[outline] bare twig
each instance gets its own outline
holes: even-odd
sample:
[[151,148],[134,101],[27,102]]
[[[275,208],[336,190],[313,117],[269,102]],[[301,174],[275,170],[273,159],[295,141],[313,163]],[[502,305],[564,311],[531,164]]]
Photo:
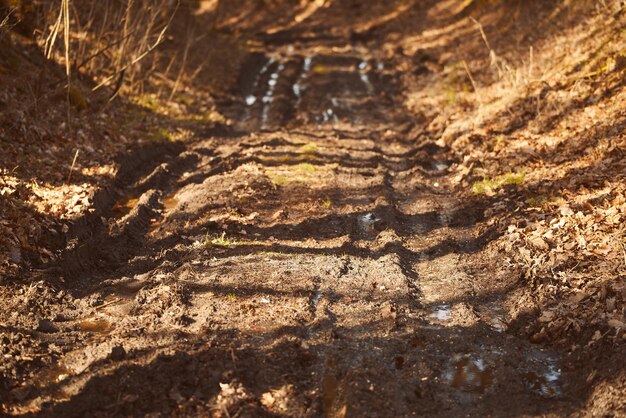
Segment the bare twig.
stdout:
[[104,47],[99,50],[83,60],[81,63],[76,65],[75,70],[77,71],[86,65],[92,60],[96,58],[107,51],[125,41],[136,32],[136,29],[120,39],[114,41],[108,44]]
[[92,91],[95,91],[106,85],[123,71],[134,65],[145,58],[149,54],[163,42],[165,34],[169,27],[177,11],[181,1],[178,1],[175,9],[170,16],[168,21],[162,29],[159,34],[155,42],[146,49],[143,53],[136,57],[113,74],[106,78],[92,89]]
[[[64,17],[64,30],[65,62],[67,85],[67,124],[69,130],[71,130],[71,104],[70,100],[71,86],[71,73],[70,52],[69,35],[70,27],[69,8],[69,4],[70,0],[62,0],[62,5]],[[78,153],[77,151],[76,158],[77,157]],[[71,171],[70,174],[71,177]]]
[[59,14],[55,23],[52,28],[50,33],[46,39],[44,47],[45,55],[47,59],[50,59],[52,56],[53,47],[56,41],[56,38],[58,35],[63,18],[63,7],[59,12]]
[[478,26],[481,36],[486,46],[490,52],[493,52],[493,49],[492,49],[488,40],[482,24],[472,17],[469,18]]
[[469,18],[477,25],[480,32],[482,38],[486,46],[489,51],[490,59],[491,66],[495,66],[498,71],[498,74],[501,79],[501,75],[502,77],[501,69],[498,64],[498,59],[497,55],[491,46],[486,35],[483,25],[478,21],[472,17]]
[[76,163],[79,152],[79,151],[77,148],[71,167],[68,176],[67,185],[71,184],[70,183],[71,178],[73,170],[74,170],[75,164]]
[[119,76],[114,89],[108,100],[108,102],[109,102],[113,101],[118,94],[123,84],[125,75],[125,70],[122,70],[119,74]]
[[462,62],[464,66],[464,68],[472,85],[474,91],[477,95],[477,87],[474,79],[471,73],[467,63],[464,59]]
[[193,43],[193,27],[188,34],[184,52],[181,64],[180,69],[169,97],[170,102],[175,94],[179,86],[181,80],[183,76],[188,56],[189,51]]
[[529,83],[532,78],[532,77],[534,70],[534,51],[533,46],[530,46],[529,55],[529,65],[528,74],[527,76]]
[[9,29],[9,23],[11,15],[14,13],[14,9],[10,9],[7,14],[2,20],[0,23],[0,37],[1,39],[4,35],[7,29]]
[[121,301],[123,299],[119,298],[116,298],[112,300],[104,303],[93,308],[96,310],[99,310],[111,305],[115,304]]

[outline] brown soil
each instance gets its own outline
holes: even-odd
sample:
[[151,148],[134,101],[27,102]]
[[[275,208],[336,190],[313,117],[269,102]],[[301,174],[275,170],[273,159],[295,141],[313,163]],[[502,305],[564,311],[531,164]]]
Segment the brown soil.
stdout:
[[[226,94],[211,86],[224,82],[213,74],[199,75],[187,90],[211,92],[215,99],[206,110],[226,116],[227,124],[152,115],[148,122],[188,128],[193,134],[184,141],[148,141],[113,159],[122,147],[117,136],[91,154],[94,166],[111,165],[97,178],[64,185],[64,169],[49,188],[79,195],[75,217],[71,204],[54,210],[43,203],[53,200],[27,184],[18,170],[6,175],[1,203],[12,210],[0,221],[8,231],[27,231],[2,247],[7,256],[0,288],[0,405],[8,416],[331,416],[336,417],[445,416],[626,416],[626,315],[626,216],[624,7],[562,7],[562,2],[504,2],[368,1],[306,2],[233,1],[195,19],[212,22],[212,36],[237,38],[237,73]],[[578,38],[582,52],[561,57],[547,46]],[[532,46],[534,71],[519,63]],[[20,225],[11,214],[29,212],[27,225]],[[548,30],[543,18],[562,23]],[[38,166],[25,156],[22,165]],[[599,29],[585,39],[589,26]]]

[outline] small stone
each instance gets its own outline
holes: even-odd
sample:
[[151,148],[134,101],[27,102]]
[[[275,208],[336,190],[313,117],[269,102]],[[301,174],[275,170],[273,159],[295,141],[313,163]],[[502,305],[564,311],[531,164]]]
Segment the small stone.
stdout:
[[540,237],[531,237],[529,240],[530,242],[533,246],[534,247],[539,250],[549,250],[550,247],[546,241]]
[[116,345],[111,349],[111,353],[109,357],[111,360],[115,360],[117,361],[122,360],[126,356],[126,352],[123,346],[119,345]]
[[381,305],[381,316],[386,319],[387,318],[396,319],[397,315],[396,311],[395,306],[389,302],[386,302]]
[[626,324],[623,322],[619,320],[615,319],[612,319],[608,321],[608,325],[615,328],[622,329],[626,329]]

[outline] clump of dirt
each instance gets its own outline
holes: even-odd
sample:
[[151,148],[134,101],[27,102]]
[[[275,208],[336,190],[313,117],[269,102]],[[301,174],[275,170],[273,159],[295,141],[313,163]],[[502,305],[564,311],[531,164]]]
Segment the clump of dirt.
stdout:
[[166,321],[172,321],[173,324],[185,322],[185,307],[188,297],[186,289],[178,283],[170,284],[161,284],[149,289],[147,288],[140,290],[135,299],[137,305],[130,313],[136,315],[156,316]]

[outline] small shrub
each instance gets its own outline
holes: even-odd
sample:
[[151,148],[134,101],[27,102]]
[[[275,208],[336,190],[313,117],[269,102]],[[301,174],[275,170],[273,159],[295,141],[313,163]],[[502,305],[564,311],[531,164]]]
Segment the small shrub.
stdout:
[[489,194],[493,193],[503,186],[508,185],[522,185],[526,175],[522,172],[510,172],[491,179],[487,178],[473,183],[472,189],[475,194]]
[[267,175],[271,181],[274,185],[274,186],[279,187],[287,185],[290,181],[289,177],[288,176],[270,171]]
[[236,245],[237,243],[234,241],[226,238],[226,234],[224,231],[221,235],[215,236],[209,236],[208,232],[204,241],[204,247],[208,249],[208,248],[219,247],[231,247]]

